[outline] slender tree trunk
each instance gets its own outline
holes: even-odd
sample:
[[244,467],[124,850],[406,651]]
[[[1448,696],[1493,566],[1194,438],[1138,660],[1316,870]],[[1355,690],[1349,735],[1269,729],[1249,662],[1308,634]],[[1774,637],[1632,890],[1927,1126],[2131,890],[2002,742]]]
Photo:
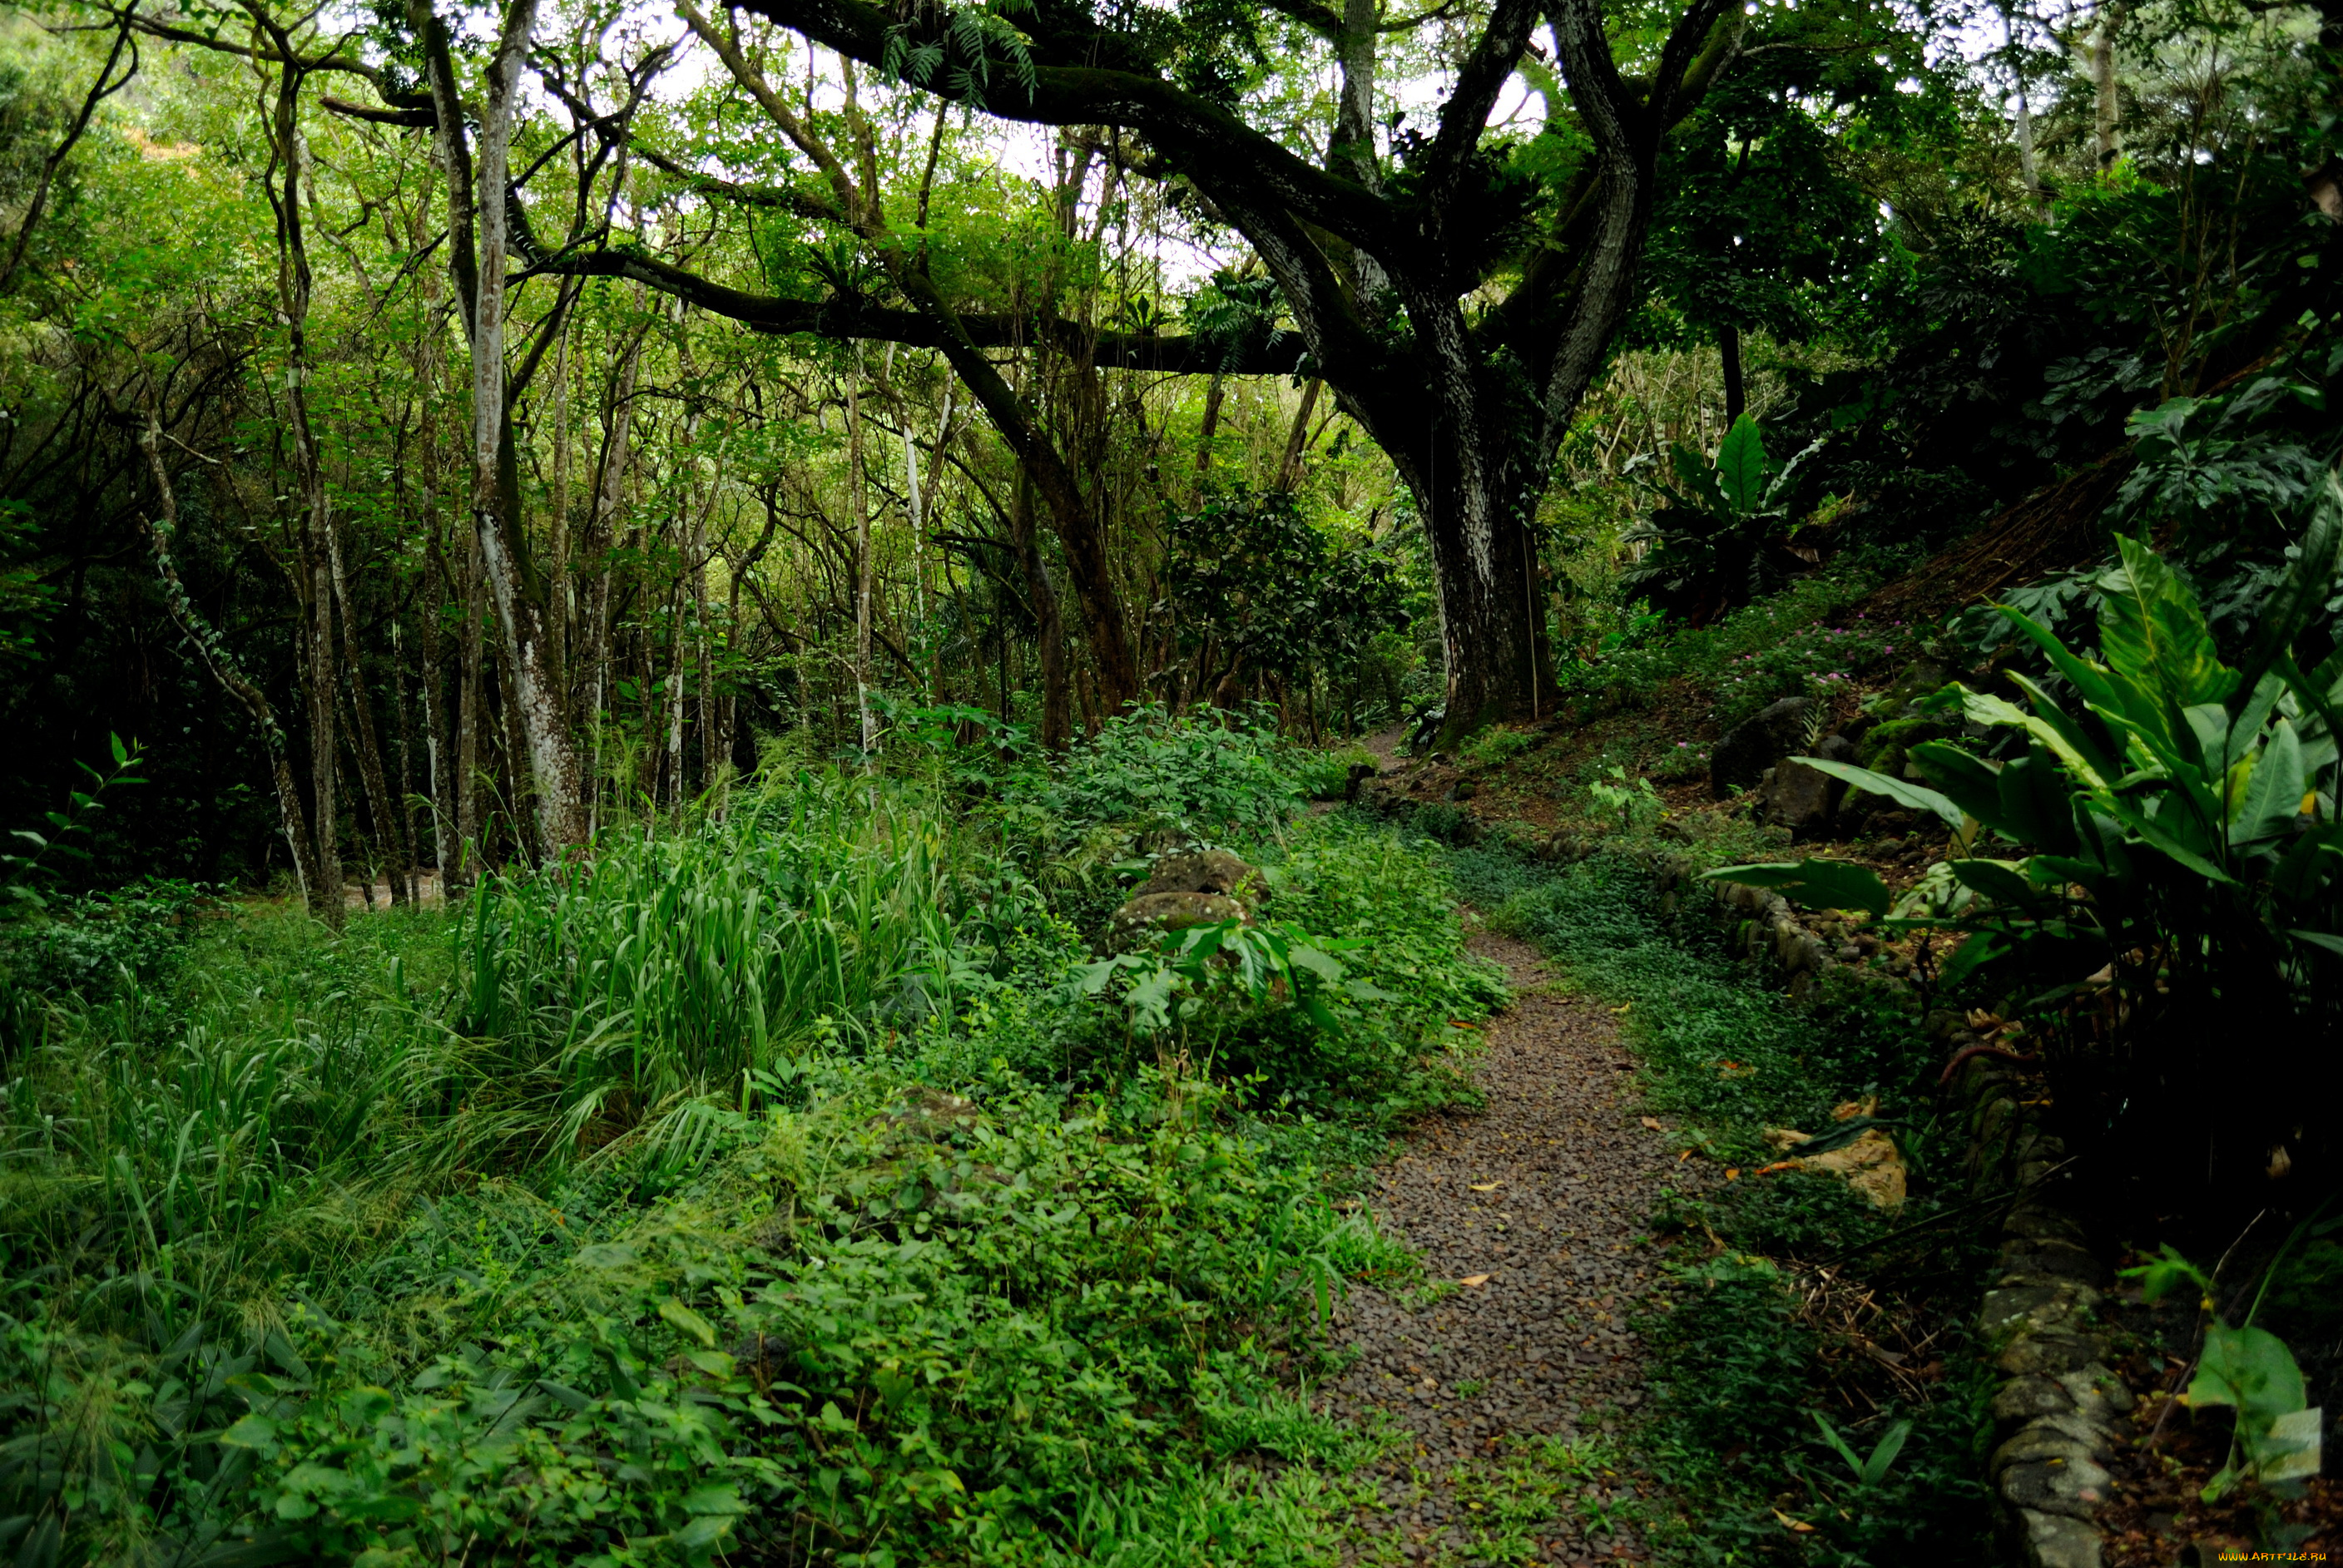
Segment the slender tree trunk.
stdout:
[[[485,721],[484,621],[486,608],[476,536],[466,530],[459,641],[459,686],[456,773],[458,864],[453,875],[459,885],[468,885],[477,874],[484,852],[480,803],[480,740]],[[450,873],[443,867],[443,883]]]
[[855,618],[855,679],[860,749],[867,761],[874,748],[876,737],[869,689],[871,667],[871,545],[862,425],[859,411],[862,356],[858,343],[848,387],[847,411],[849,432],[850,500],[855,521],[854,590]]
[[1213,442],[1222,415],[1225,393],[1224,377],[1214,374],[1208,384],[1198,443],[1197,467],[1200,486],[1210,470],[1213,450]]
[[[547,854],[557,855],[584,839],[577,755],[549,637],[544,581],[530,567],[523,534],[505,370],[509,153],[523,69],[537,14],[537,0],[510,0],[485,80],[476,164],[476,194],[468,203],[451,200],[450,227],[468,218],[478,225],[471,295],[473,519],[486,583],[497,613],[516,721],[525,740],[538,829]],[[432,73],[436,111],[445,136],[460,136],[463,121],[449,65],[435,57]],[[446,49],[444,32],[426,47]]]
[[2094,90],[2094,131],[2097,166],[2103,173],[2110,171],[2119,154],[2119,102],[2115,66],[2116,38],[2122,22],[2123,7],[2112,0],[2101,0],[2101,12],[2091,36],[2088,58]]
[[390,862],[388,886],[394,905],[408,901],[407,869],[415,863],[412,847],[400,831],[401,816],[390,793],[361,662],[355,611],[349,594],[338,527],[328,514],[325,531],[335,599],[338,606],[347,700],[353,719],[352,735],[376,838],[384,858]]
[[1300,480],[1303,455],[1308,438],[1310,422],[1323,383],[1320,378],[1312,377],[1306,386],[1290,432],[1280,469],[1278,488],[1290,493]]
[[1727,323],[1719,329],[1719,342],[1725,408],[1725,418],[1728,428],[1738,419],[1746,407],[1743,367],[1741,336],[1737,327]]
[[[196,609],[177,572],[171,549],[180,523],[176,494],[160,453],[160,421],[150,413],[141,427],[137,443],[157,492],[157,518],[142,518],[166,603],[176,621],[213,678],[254,719],[268,758],[282,831],[289,849],[304,901],[315,912],[319,907],[315,892],[322,881],[284,733],[266,696],[244,675],[223,639]],[[337,881],[331,909],[336,920],[341,912]]]
[[2039,211],[2044,202],[2030,106],[2026,94],[2021,87],[2016,114],[2015,135],[2021,179],[2030,199]]
[[1037,624],[1036,643],[1041,666],[1041,740],[1046,750],[1063,750],[1071,738],[1066,646],[1057,593],[1036,536],[1031,481],[1021,473],[1011,510],[1012,547],[1018,558]]

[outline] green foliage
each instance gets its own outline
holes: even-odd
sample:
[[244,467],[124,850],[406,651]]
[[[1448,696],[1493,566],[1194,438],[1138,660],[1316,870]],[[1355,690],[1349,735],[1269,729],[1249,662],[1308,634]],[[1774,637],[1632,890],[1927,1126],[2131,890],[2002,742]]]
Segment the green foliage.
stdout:
[[1728,726],[1782,697],[1805,692],[1820,677],[1849,678],[1878,659],[1915,650],[1900,624],[1873,629],[1858,611],[1842,626],[1831,624],[1874,586],[1875,578],[1858,562],[1803,579],[1777,593],[1730,612],[1709,626],[1677,628],[1656,638],[1636,642],[1576,671],[1569,684],[1586,696],[1651,704],[1671,682],[1685,679],[1701,689],[1694,700],[1714,700],[1718,723]]
[[1076,972],[1076,989],[1081,996],[1099,996],[1120,973],[1128,977],[1118,996],[1136,1033],[1152,1036],[1194,1021],[1232,996],[1253,1006],[1289,1004],[1310,1024],[1330,1031],[1342,1027],[1333,1008],[1352,1010],[1347,1004],[1393,1000],[1391,994],[1364,980],[1351,979],[1335,954],[1364,944],[1364,938],[1347,940],[1314,938],[1296,926],[1251,926],[1231,920],[1163,932],[1152,953],[1126,953],[1082,966]]
[[[1936,789],[1846,765],[1809,761],[1856,785],[1937,815],[1955,829],[1965,850],[1897,907],[1898,923],[1954,930],[1966,938],[1942,976],[1948,985],[1976,975],[2049,1015],[2086,985],[2110,984],[2132,1013],[2132,1035],[2093,1092],[2147,1119],[2245,1142],[2293,1120],[2246,1087],[2264,1079],[2227,1070],[2215,1081],[2188,1066],[2215,1020],[2258,1042],[2263,1070],[2288,1077],[2301,1063],[2294,1042],[2330,1029],[2343,1000],[2335,965],[2343,950],[2343,828],[2338,828],[2337,707],[2343,699],[2343,651],[2306,673],[2294,656],[2333,588],[2343,526],[2343,489],[2332,477],[2291,569],[2238,665],[2224,662],[2194,593],[2155,551],[2125,538],[2121,567],[2100,579],[2100,661],[2081,658],[2030,618],[2006,612],[2057,672],[2056,685],[2013,676],[2031,707],[1955,686],[1946,695],[1973,725],[2013,736],[2000,759],[1946,740],[1918,743],[1908,753]],[[1869,870],[1849,865],[1821,873],[1809,868],[1735,868],[1718,875],[1816,890],[1813,895],[1887,914],[1888,895]],[[2006,860],[1976,853],[1986,831],[2031,852]],[[2075,1042],[2106,1055],[2118,1042],[2085,1035]]]
[[1296,750],[1279,739],[1272,716],[1262,709],[1230,715],[1170,716],[1158,705],[1111,718],[1051,772],[1029,771],[1011,782],[1019,819],[1063,839],[1102,825],[1168,838],[1182,843],[1222,842],[1272,830],[1299,809],[1303,793]]
[[1483,729],[1464,745],[1462,751],[1464,761],[1476,766],[1497,766],[1528,749],[1537,744],[1537,738],[1529,732],[1492,725]]
[[[1353,1278],[1409,1279],[1413,1265],[1335,1196],[1398,1113],[1453,1092],[1436,1067],[1452,1030],[1503,997],[1488,968],[1465,957],[1437,863],[1382,828],[1338,816],[1255,850],[1284,920],[1325,936],[1302,943],[1279,928],[1202,933],[1167,960],[1206,1000],[1164,1061],[1102,1049],[1124,1026],[1079,980],[1083,956],[1002,859],[997,828],[883,776],[806,776],[736,793],[722,818],[605,842],[591,863],[492,879],[457,910],[369,916],[336,935],[287,910],[232,913],[186,937],[186,957],[121,979],[166,1024],[126,1040],[120,1000],[53,991],[47,1046],[5,1085],[0,1322],[0,1522],[62,1563],[200,1560],[210,1550],[296,1559],[436,1562],[488,1542],[510,1563],[696,1563],[810,1549],[845,1562],[1313,1562],[1333,1528],[1316,1466],[1349,1464],[1359,1444],[1286,1392],[1316,1367],[1330,1312]],[[1263,1455],[1301,1467],[1264,1481]]]
[[1339,685],[1353,685],[1380,637],[1407,629],[1406,593],[1393,550],[1364,538],[1337,534],[1307,519],[1294,496],[1283,490],[1258,490],[1242,485],[1207,500],[1200,512],[1169,520],[1165,598],[1185,656],[1199,661],[1199,690],[1212,691],[1223,671],[1248,668],[1274,672],[1279,679],[1300,685],[1320,673]]
[[46,907],[38,884],[56,874],[51,857],[86,860],[89,850],[77,840],[88,835],[94,816],[104,809],[100,797],[110,789],[144,782],[136,774],[141,759],[138,747],[125,744],[118,736],[109,736],[113,767],[103,772],[82,761],[75,764],[89,780],[89,789],[73,789],[64,809],[44,812],[49,831],[45,833],[31,829],[14,829],[10,837],[31,849],[0,851],[0,921],[22,920]]
[[116,990],[155,990],[185,955],[197,922],[212,904],[210,890],[186,882],[148,879],[115,890],[49,899],[45,918],[20,921],[0,930],[0,962],[5,965],[9,983],[26,990],[98,1000]]
[[1703,624],[1727,608],[1761,597],[1812,562],[1792,552],[1786,541],[1795,530],[1785,507],[1805,452],[1778,467],[1766,455],[1755,418],[1744,413],[1727,431],[1713,461],[1680,443],[1670,449],[1674,484],[1664,478],[1646,481],[1661,502],[1640,529],[1625,537],[1651,546],[1642,561],[1620,579],[1624,595],[1647,597],[1655,607]]
[[1352,767],[1363,764],[1372,769],[1380,768],[1380,759],[1364,746],[1355,744],[1331,749],[1303,751],[1295,759],[1295,773],[1304,792],[1313,799],[1327,800],[1342,799],[1349,786]]
[[1607,770],[1608,778],[1589,784],[1588,796],[1597,812],[1613,818],[1621,829],[1628,831],[1647,830],[1657,823],[1664,809],[1649,778],[1638,777],[1630,781],[1624,766],[1614,764]]

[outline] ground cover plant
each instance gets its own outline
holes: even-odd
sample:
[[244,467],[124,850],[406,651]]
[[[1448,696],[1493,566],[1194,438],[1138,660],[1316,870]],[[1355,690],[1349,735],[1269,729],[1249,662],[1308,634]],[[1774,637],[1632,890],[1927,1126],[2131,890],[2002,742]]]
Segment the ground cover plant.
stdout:
[[[338,935],[283,906],[229,907],[183,929],[178,960],[90,990],[44,990],[40,1029],[7,1059],[1,1531],[25,1562],[704,1562],[741,1551],[856,1563],[1314,1561],[1352,1434],[1308,1413],[1292,1391],[1322,1353],[1328,1315],[1351,1280],[1413,1267],[1341,1196],[1409,1110],[1455,1093],[1448,1020],[1485,1013],[1503,989],[1463,954],[1437,864],[1385,830],[1347,819],[1289,822],[1297,785],[1271,746],[1266,785],[1242,801],[1280,920],[1342,952],[1342,1009],[1312,1018],[1292,994],[1215,987],[1152,1032],[1081,981],[1091,947],[1013,858],[1015,813],[972,824],[922,780],[824,771],[771,778],[696,818],[617,835],[589,865],[488,876],[462,905],[357,920]],[[1091,791],[1111,772],[1151,802],[1138,737],[1125,736],[1015,791]],[[1138,839],[1158,819],[1102,809],[1075,829]]]

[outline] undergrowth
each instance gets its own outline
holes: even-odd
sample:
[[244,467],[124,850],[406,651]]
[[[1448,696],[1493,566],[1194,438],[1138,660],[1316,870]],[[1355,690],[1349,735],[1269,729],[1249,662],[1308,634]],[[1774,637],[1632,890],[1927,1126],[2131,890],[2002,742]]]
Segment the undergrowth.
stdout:
[[[13,937],[1,957],[30,1007],[0,1066],[0,1552],[27,1564],[836,1563],[1297,1563],[1327,1560],[1344,1479],[1373,1442],[1310,1413],[1296,1389],[1324,1368],[1329,1314],[1351,1280],[1417,1283],[1416,1265],[1343,1196],[1405,1116],[1462,1093],[1446,1020],[1484,1016],[1503,996],[1492,969],[1466,957],[1433,851],[1344,817],[1293,821],[1302,771],[1269,737],[1137,718],[1052,773],[991,751],[902,778],[779,773],[689,822],[611,835],[587,866],[492,876],[458,910],[365,915],[335,934],[277,905],[192,907],[168,922],[94,908]],[[1341,953],[1344,1003],[1330,1028],[1283,993],[1201,988],[1159,1027],[1078,983],[1097,907],[1126,891],[1152,835],[1222,841],[1263,867],[1267,919]]]
[[[1644,1330],[1655,1357],[1645,1447],[1677,1503],[1659,1536],[1686,1561],[1706,1563],[1967,1564],[1986,1554],[1984,1368],[1961,1348],[1985,1254],[1955,1188],[1956,1128],[1934,1109],[1934,1060],[1908,1012],[1874,989],[1835,986],[1808,1006],[1755,982],[1713,927],[1664,915],[1647,871],[1612,855],[1552,869],[1503,848],[1457,849],[1451,859],[1459,891],[1497,925],[1552,954],[1567,982],[1618,1009],[1642,1055],[1649,1109],[1680,1121],[1686,1178],[1654,1219],[1667,1256],[1664,1288]],[[1766,1127],[1825,1128],[1836,1104],[1875,1097],[1910,1166],[1914,1196],[1900,1213],[1885,1216],[1829,1176],[1797,1171],[1757,1173],[1775,1156],[1763,1141]],[[1862,1461],[1904,1422],[1910,1432],[1882,1474],[1865,1482],[1830,1439],[1835,1432]]]

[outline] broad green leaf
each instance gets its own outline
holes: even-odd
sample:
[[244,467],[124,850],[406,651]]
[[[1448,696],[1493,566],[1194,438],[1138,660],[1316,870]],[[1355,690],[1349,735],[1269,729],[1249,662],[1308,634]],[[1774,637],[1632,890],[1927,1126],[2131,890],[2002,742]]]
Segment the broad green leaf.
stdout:
[[1948,990],[1985,965],[2008,953],[2011,950],[2006,940],[1996,932],[1979,931],[1969,935],[1939,971],[1938,985]]
[[686,1513],[695,1516],[728,1516],[743,1514],[749,1512],[749,1504],[741,1498],[737,1484],[730,1483],[705,1483],[688,1491],[681,1501]]
[[2304,1378],[2288,1347],[2276,1335],[2258,1327],[2231,1328],[2217,1321],[2207,1328],[2197,1372],[2187,1395],[2191,1409],[2227,1404],[2237,1409],[2239,1433],[2265,1432],[2276,1418],[2302,1410],[2307,1402]]
[[2206,858],[2198,849],[2191,848],[2155,819],[2127,801],[2111,799],[2107,806],[2118,820],[2132,832],[2187,868],[2209,879],[2225,886],[2238,886],[2235,878]]
[[2001,799],[1999,779],[1995,766],[1978,759],[1947,741],[1926,741],[1912,747],[1907,754],[1921,771],[1966,813],[1999,829],[2003,825],[1996,819]]
[[[2101,644],[2108,666],[2118,678],[2127,677],[2155,704],[2152,711],[2134,711],[2138,720],[2169,725],[2168,714],[2196,704],[2224,702],[2238,684],[2238,672],[2222,664],[2196,597],[2170,567],[2142,541],[2118,536],[2123,568],[2102,578]],[[2135,699],[2118,678],[2117,694],[2131,708]]]
[[2183,718],[2206,767],[2213,772],[2226,770],[2235,759],[2229,754],[2232,731],[2229,713],[2222,704],[2197,704],[2184,709]]
[[662,1300],[659,1308],[659,1315],[699,1342],[703,1348],[713,1348],[716,1338],[716,1330],[703,1316],[675,1297],[669,1297]]
[[2104,789],[2117,770],[2117,766],[2069,715],[2037,685],[2024,675],[2013,672],[2009,678],[2026,692],[2036,709],[2029,715],[2006,704],[2017,717],[2016,722],[2050,749],[2089,789]]
[[1694,501],[1719,518],[1728,517],[1733,509],[1722,488],[1717,473],[1701,455],[1680,444],[1671,449],[1672,465],[1679,479],[1692,494]]
[[1820,759],[1803,757],[1795,759],[1816,770],[1843,780],[1857,789],[1881,794],[1907,808],[1933,812],[1958,832],[1964,827],[1963,809],[1940,792],[1859,766]]
[[1756,420],[1745,412],[1735,420],[1720,445],[1715,466],[1717,478],[1726,499],[1735,513],[1745,515],[1759,510],[1763,504],[1768,467]]
[[1970,889],[2000,902],[2026,909],[2042,902],[2042,891],[2029,881],[2023,869],[2024,863],[1984,859],[1955,859],[1946,862],[1955,877]]
[[2320,932],[2297,929],[2288,933],[2296,940],[2337,954],[2343,957],[2343,937],[2331,933]]
[[2286,690],[2284,678],[2274,670],[2264,675],[2247,696],[2230,724],[2230,735],[2242,744],[2249,746],[2253,738],[2261,732]]
[[2292,724],[2281,717],[2259,752],[2250,760],[2251,769],[2236,797],[2229,821],[2229,842],[2234,845],[2254,843],[2289,833],[2299,813],[2299,802],[2307,789],[2298,741]]
[[1345,970],[1340,962],[1314,947],[1296,946],[1291,950],[1291,962],[1293,967],[1308,970],[1328,982],[1337,982],[1344,979]]
[[256,1413],[247,1413],[222,1433],[218,1441],[229,1446],[265,1451],[272,1449],[277,1440],[277,1423]]
[[1997,778],[1995,805],[2000,814],[1993,824],[2017,840],[2056,853],[2069,852],[2077,846],[2070,786],[2055,764],[2053,752],[2030,738],[2027,754],[2006,763]]
[[2070,651],[2050,630],[2018,610],[2001,606],[2001,613],[2042,649],[2058,673],[2067,679],[2092,707],[2107,707],[2115,705],[2115,695],[2106,667],[2084,660]]
[[1811,907],[1859,910],[1877,919],[1885,917],[1893,896],[1870,868],[1845,862],[1808,859],[1798,862],[1754,864],[1720,868],[1703,873],[1705,879],[1774,889],[1795,896]]

